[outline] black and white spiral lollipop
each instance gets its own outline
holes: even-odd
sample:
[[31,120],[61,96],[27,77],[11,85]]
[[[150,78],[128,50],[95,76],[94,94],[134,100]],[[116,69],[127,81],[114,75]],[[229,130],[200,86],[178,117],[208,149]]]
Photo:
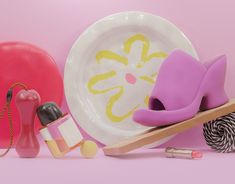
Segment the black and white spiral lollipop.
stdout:
[[217,118],[216,120],[208,121],[210,122],[204,124],[203,129],[203,133],[206,141],[209,146],[213,149],[218,151],[219,152],[230,152],[235,151],[235,112],[234,112],[225,116]]

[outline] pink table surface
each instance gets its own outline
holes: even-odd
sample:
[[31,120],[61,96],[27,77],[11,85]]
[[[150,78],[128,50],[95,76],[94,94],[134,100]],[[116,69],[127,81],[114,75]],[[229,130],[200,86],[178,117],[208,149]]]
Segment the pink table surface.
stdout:
[[166,158],[162,149],[140,150],[118,158],[112,157],[104,157],[101,150],[95,159],[84,159],[79,156],[79,150],[75,150],[63,159],[53,159],[50,157],[47,149],[43,149],[37,159],[20,159],[15,155],[15,151],[13,149],[8,156],[0,160],[0,182],[10,184],[22,183],[45,184],[62,184],[66,183],[71,184],[86,184],[90,183],[99,184],[104,184],[108,183],[113,184],[117,184],[128,183],[132,184],[143,183],[147,184],[166,183],[179,183],[184,184],[188,183],[192,184],[205,183],[211,183],[215,184],[224,183],[228,184],[233,183],[234,177],[234,167],[235,159],[234,154],[220,154],[203,149],[204,155],[203,159],[197,160]]
[[[32,43],[48,51],[55,58],[62,76],[65,62],[69,51],[72,45],[77,38],[90,24],[103,17],[117,12],[137,10],[149,12],[167,18],[175,24],[191,39],[197,50],[202,62],[223,53],[227,54],[228,60],[228,68],[225,87],[227,92],[230,97],[235,97],[235,54],[234,50],[235,36],[235,0],[140,0],[42,0],[38,1],[28,0],[0,0],[0,41],[9,41],[16,40]],[[152,150],[146,150],[137,154],[131,154],[123,158],[118,159],[105,157],[100,153],[96,159],[92,160],[81,159],[77,157],[77,153],[73,153],[70,158],[61,160],[55,160],[48,158],[49,154],[45,149],[37,159],[18,159],[13,150],[9,156],[0,160],[0,183],[11,183],[60,183],[158,183],[171,183],[176,182],[189,183],[233,183],[233,167],[235,158],[234,154],[218,154],[211,152],[206,152],[205,156],[202,160],[194,161],[190,160],[168,159],[164,158],[158,151]],[[180,134],[163,146],[169,145],[176,146],[199,147],[207,148],[202,135],[202,129],[200,126],[184,133]],[[68,110],[65,100],[63,106],[64,111]]]

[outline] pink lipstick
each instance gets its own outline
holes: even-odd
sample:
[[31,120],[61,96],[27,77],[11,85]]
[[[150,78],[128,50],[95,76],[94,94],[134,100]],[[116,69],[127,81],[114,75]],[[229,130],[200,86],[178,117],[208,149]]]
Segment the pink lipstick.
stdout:
[[166,157],[171,158],[183,158],[194,159],[198,159],[203,157],[203,153],[199,151],[187,149],[175,148],[169,147],[165,149]]

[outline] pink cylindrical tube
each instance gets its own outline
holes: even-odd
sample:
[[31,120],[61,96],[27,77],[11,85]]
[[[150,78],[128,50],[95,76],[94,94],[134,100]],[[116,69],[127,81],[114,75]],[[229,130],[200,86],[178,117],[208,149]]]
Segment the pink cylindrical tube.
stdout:
[[187,149],[175,148],[169,147],[165,149],[166,156],[169,158],[182,158],[195,159],[202,158],[203,154],[202,152],[194,150]]
[[23,158],[32,158],[36,157],[39,152],[40,146],[36,137],[34,130],[34,121],[36,113],[36,109],[38,106],[40,102],[40,95],[34,90],[22,90],[17,93],[16,98],[16,105],[18,109],[20,115],[21,123],[20,121],[21,125],[20,135],[17,143],[15,149],[19,156]]

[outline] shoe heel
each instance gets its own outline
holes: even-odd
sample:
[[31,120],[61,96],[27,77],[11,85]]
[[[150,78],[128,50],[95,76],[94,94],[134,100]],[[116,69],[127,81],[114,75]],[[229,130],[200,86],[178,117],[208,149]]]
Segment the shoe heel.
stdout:
[[202,110],[206,110],[217,107],[224,104],[224,103],[228,102],[228,98],[224,90],[224,85],[226,69],[226,56],[224,55],[217,58],[210,63],[205,65],[208,69],[206,74],[205,75],[203,87],[205,92],[205,94],[202,100],[200,108]]

